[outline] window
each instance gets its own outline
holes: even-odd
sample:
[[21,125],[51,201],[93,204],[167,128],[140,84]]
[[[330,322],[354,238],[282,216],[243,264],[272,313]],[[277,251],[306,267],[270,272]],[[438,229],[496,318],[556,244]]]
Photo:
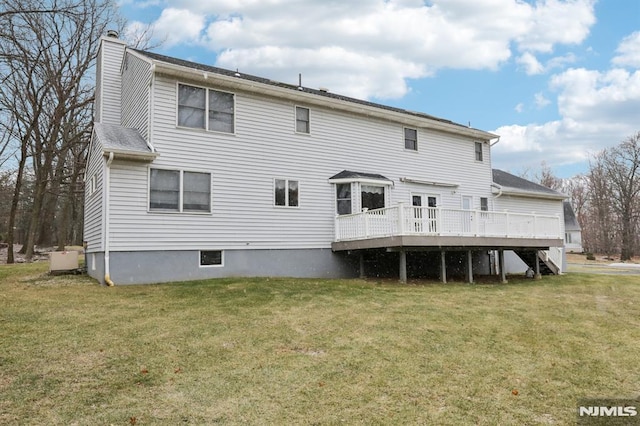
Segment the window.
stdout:
[[404,149],[417,151],[418,147],[417,146],[417,130],[415,129],[408,128],[404,128],[405,147],[406,148]]
[[211,177],[210,173],[195,172],[175,170],[150,169],[150,182],[149,209],[159,211],[192,212],[211,212]]
[[572,234],[570,233],[565,233],[565,242],[569,244],[573,243],[572,242]]
[[200,266],[223,266],[223,252],[220,250],[211,250],[207,251],[200,251]]
[[338,215],[351,214],[352,211],[351,206],[351,183],[346,183],[344,184],[336,184],[336,195],[337,213]]
[[488,211],[488,198],[484,197],[481,197],[480,200],[480,210],[483,211]]
[[475,160],[478,161],[482,162],[483,160],[483,147],[481,142],[475,142]]
[[185,127],[203,129],[213,131],[230,133],[234,133],[234,94],[225,92],[179,84],[178,87],[178,126]]
[[282,179],[275,179],[275,188],[274,192],[275,196],[275,206],[294,207],[298,207],[299,203],[299,185],[298,181],[294,180]]
[[310,133],[310,116],[308,108],[300,107],[296,107],[296,132],[301,133]]
[[367,208],[367,209],[371,210],[385,207],[385,195],[383,186],[362,185],[361,190],[361,205],[363,209]]
[[88,193],[89,196],[96,192],[97,188],[97,178],[95,174],[90,178],[89,185],[89,190],[88,188],[89,195]]

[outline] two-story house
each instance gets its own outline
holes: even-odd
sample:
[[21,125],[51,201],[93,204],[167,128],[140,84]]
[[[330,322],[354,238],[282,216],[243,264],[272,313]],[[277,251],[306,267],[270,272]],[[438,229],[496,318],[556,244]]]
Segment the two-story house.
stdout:
[[97,65],[95,122],[86,173],[85,233],[88,274],[107,284],[148,283],[234,276],[347,277],[377,274],[397,274],[401,279],[432,274],[444,280],[456,272],[472,282],[474,273],[491,274],[493,253],[504,279],[504,251],[518,250],[532,253],[563,245],[562,201],[542,209],[532,208],[535,197],[523,204],[511,203],[507,212],[500,204],[507,198],[493,182],[490,146],[498,140],[497,135],[424,114],[345,97],[330,92],[279,82],[130,48],[113,34],[102,39]]

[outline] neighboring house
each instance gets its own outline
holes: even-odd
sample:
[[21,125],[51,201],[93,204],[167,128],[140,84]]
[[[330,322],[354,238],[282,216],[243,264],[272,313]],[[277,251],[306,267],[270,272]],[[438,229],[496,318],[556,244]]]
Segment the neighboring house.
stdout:
[[572,206],[569,200],[565,200],[564,205],[565,238],[565,249],[569,252],[578,253],[582,253],[584,250],[582,246],[581,229]]
[[[560,235],[564,235],[566,219],[564,215],[565,210],[563,204],[567,196],[554,190],[500,170],[493,169],[493,184],[495,196],[494,201],[494,208],[498,211],[508,211],[513,213],[540,214],[559,217]],[[554,273],[560,273],[566,269],[566,255],[562,247],[556,246],[538,253],[540,266],[548,269]],[[509,252],[505,255],[506,263],[506,273],[523,273],[530,267],[534,267],[533,260],[530,254],[525,251],[517,249]]]
[[490,274],[492,253],[496,253],[504,280],[504,252],[515,249],[532,254],[564,245],[562,211],[548,204],[555,200],[561,207],[561,198],[524,198],[508,193],[493,183],[490,145],[498,139],[496,135],[428,115],[344,97],[324,90],[310,89],[133,49],[115,37],[103,37],[97,63],[95,123],[86,172],[85,238],[88,273],[106,284],[148,283],[234,276],[348,277],[379,275],[410,277],[438,275],[443,281],[456,274],[472,282],[474,274]]

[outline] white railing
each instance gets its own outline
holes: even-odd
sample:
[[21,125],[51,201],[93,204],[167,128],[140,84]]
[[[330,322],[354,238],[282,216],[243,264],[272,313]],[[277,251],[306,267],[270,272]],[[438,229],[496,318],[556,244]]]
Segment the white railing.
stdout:
[[402,203],[396,206],[366,211],[353,214],[337,216],[335,222],[335,241],[355,240],[402,235],[446,236],[495,237],[518,238],[562,238],[560,216],[486,211],[407,206]]

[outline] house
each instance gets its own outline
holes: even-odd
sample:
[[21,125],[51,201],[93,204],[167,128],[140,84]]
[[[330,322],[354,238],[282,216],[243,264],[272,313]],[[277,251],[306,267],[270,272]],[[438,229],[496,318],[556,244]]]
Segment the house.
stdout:
[[327,91],[292,85],[130,48],[112,33],[102,38],[97,64],[95,122],[86,170],[85,234],[88,274],[105,284],[135,284],[236,276],[348,277],[379,275],[410,277],[435,275],[444,281],[457,275],[471,282],[475,274],[500,273],[505,280],[504,251],[535,254],[564,246],[561,198],[522,197],[495,183],[491,166],[491,145],[498,141],[497,135],[432,116],[341,96]]
[[[564,204],[567,196],[554,190],[503,171],[494,169],[493,176],[494,205],[496,210],[517,213],[542,214],[561,218],[560,224],[563,233],[566,226],[566,220]],[[566,255],[563,246],[557,246],[538,252],[536,257],[519,249],[508,251],[505,255],[505,268],[507,273],[519,273],[524,272],[530,267],[535,267],[536,259],[541,267],[555,274],[560,273],[566,269]]]
[[577,253],[581,253],[585,250],[582,246],[582,242],[581,229],[570,201],[566,199],[563,204],[565,225],[565,250],[569,252]]

